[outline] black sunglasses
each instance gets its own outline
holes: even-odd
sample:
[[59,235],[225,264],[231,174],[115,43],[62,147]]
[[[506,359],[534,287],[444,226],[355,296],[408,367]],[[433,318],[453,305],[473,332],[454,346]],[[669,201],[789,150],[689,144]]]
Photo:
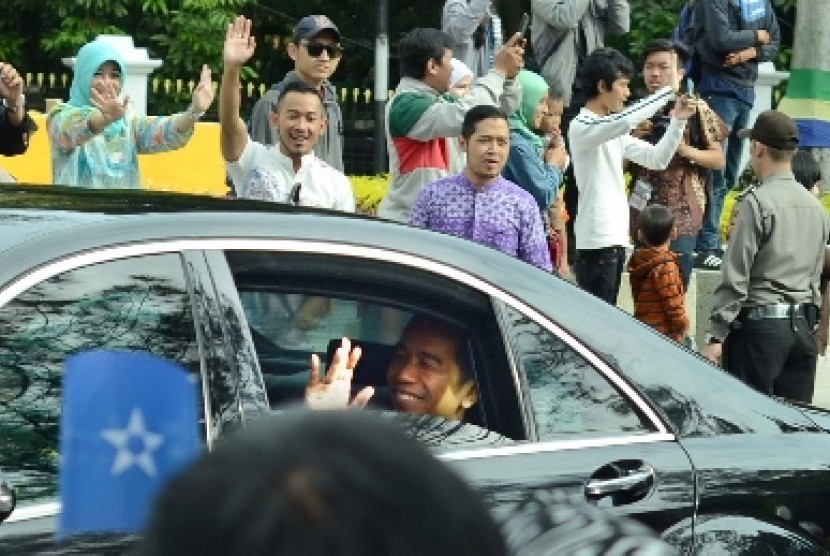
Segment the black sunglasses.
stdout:
[[319,57],[325,49],[330,59],[338,59],[342,56],[343,48],[339,45],[332,45],[308,42],[309,43],[302,43],[311,57]]

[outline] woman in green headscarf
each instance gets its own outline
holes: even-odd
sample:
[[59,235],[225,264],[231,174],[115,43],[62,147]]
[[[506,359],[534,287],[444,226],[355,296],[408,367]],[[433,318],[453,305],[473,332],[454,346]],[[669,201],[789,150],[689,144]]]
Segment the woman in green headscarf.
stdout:
[[51,150],[53,182],[57,184],[91,188],[141,188],[137,154],[142,153],[156,153],[180,148],[187,143],[192,135],[195,123],[213,102],[214,92],[210,69],[203,65],[199,83],[194,89],[190,106],[185,112],[163,117],[151,117],[133,114],[129,109],[129,96],[120,97],[126,77],[125,65],[118,51],[107,40],[97,39],[81,47],[76,57],[69,100],[57,106],[46,118]]
[[555,201],[558,189],[562,182],[564,169],[567,163],[567,155],[560,144],[545,145],[542,137],[533,131],[540,129],[543,117],[547,114],[549,86],[541,76],[528,70],[521,70],[517,76],[522,92],[521,106],[508,119],[510,130],[510,149],[507,163],[502,173],[505,178],[515,183],[530,193],[536,201],[541,211],[545,216],[550,205]]

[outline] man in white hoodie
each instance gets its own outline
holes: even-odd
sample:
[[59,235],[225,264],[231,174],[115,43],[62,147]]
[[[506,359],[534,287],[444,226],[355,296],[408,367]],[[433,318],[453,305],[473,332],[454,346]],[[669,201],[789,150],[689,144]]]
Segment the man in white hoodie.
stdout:
[[579,209],[575,224],[576,250],[575,273],[579,286],[611,304],[616,304],[625,257],[625,246],[629,244],[629,208],[623,172],[623,160],[629,160],[649,169],[662,170],[666,168],[681,141],[687,119],[695,113],[696,105],[692,98],[678,98],[665,136],[654,146],[629,134],[636,125],[654,114],[675,96],[669,85],[629,107],[624,106],[630,95],[629,80],[634,71],[631,61],[613,48],[599,48],[585,60],[582,71],[583,85],[588,99],[585,106],[570,124],[569,133],[572,160],[579,189]]

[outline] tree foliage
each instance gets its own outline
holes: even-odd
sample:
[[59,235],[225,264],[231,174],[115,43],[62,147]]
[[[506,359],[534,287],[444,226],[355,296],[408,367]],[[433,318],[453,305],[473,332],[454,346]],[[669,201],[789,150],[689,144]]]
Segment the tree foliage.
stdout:
[[[272,0],[29,0],[8,0],[0,4],[0,30],[4,39],[0,45],[0,60],[11,62],[23,72],[66,73],[60,58],[73,56],[79,47],[101,33],[126,34],[133,37],[137,46],[146,47],[151,57],[165,61],[153,77],[195,79],[202,63],[210,64],[218,77],[225,26],[235,14],[241,13],[253,19],[258,51],[242,78],[268,84],[279,80],[293,65],[284,48],[295,21],[308,14],[325,13],[340,27],[346,52],[334,79],[341,86],[371,88],[373,76],[375,31],[378,0],[307,0],[301,3]],[[631,0],[631,32],[608,41],[636,61],[644,47],[651,38],[669,36],[684,0]],[[399,37],[414,26],[439,26],[444,0],[425,0],[418,2],[387,0],[389,8],[389,40],[393,59],[390,69],[391,87],[396,83],[397,65],[394,59]],[[523,11],[530,12],[530,0],[493,0],[502,17],[506,36],[515,28]],[[778,12],[787,45],[791,44],[795,0],[772,0]],[[788,66],[790,48],[783,48],[778,66]],[[185,98],[171,98],[171,102],[180,104]]]

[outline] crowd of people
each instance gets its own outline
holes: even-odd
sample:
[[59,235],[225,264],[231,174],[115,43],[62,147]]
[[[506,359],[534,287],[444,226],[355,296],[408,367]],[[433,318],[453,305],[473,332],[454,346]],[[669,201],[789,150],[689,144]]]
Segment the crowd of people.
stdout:
[[[806,193],[821,179],[807,153],[798,153],[798,129],[788,117],[774,110],[761,114],[752,130],[746,130],[760,62],[775,58],[781,36],[770,0],[688,0],[672,38],[655,39],[644,49],[641,69],[647,94],[630,103],[635,64],[615,49],[604,46],[606,34],[629,32],[629,0],[532,0],[529,39],[521,32],[502,38],[500,19],[489,0],[446,0],[439,28],[413,28],[399,40],[400,81],[385,110],[390,182],[377,216],[469,239],[576,282],[583,289],[614,306],[627,260],[636,316],[678,341],[691,337],[683,300],[694,267],[722,272],[703,354],[762,391],[810,401],[817,357],[816,329],[824,287],[820,282],[828,236],[827,217],[814,195]],[[241,15],[228,25],[224,43],[219,102],[221,152],[234,196],[355,212],[354,192],[343,170],[343,118],[331,80],[343,54],[339,27],[323,14],[301,18],[286,49],[295,67],[259,99],[247,124],[240,116],[240,71],[256,49],[251,21]],[[100,38],[83,46],[77,54],[69,98],[46,115],[54,183],[78,187],[140,188],[137,154],[176,149],[188,143],[197,122],[215,99],[210,67],[203,67],[189,106],[180,113],[158,117],[136,116],[122,91],[127,69],[117,50]],[[22,153],[35,126],[26,113],[21,78],[12,66],[0,64],[0,153]],[[736,180],[741,153],[749,139],[751,166],[761,183],[740,195],[725,253],[719,229],[724,196]],[[805,176],[795,188],[794,163]],[[768,329],[769,341],[754,329]]]
[[[684,298],[694,267],[721,272],[702,355],[761,392],[807,402],[812,400],[820,338],[815,333],[828,288],[823,281],[830,220],[815,196],[821,173],[807,152],[798,152],[799,131],[792,119],[776,110],[764,111],[747,130],[759,63],[776,57],[781,35],[769,0],[689,0],[674,37],[653,40],[643,51],[642,72],[647,94],[630,103],[635,64],[616,49],[604,46],[606,34],[629,32],[629,0],[531,0],[530,41],[521,32],[501,39],[500,20],[489,0],[446,0],[439,28],[413,28],[399,40],[400,80],[385,110],[390,182],[377,216],[468,239],[568,279],[603,301],[615,306],[627,263],[637,318],[680,343],[691,336]],[[399,526],[408,523],[400,498],[429,504],[442,497],[471,497],[460,514],[435,517],[437,525],[454,524],[446,539],[380,526],[371,540],[348,535],[354,553],[456,553],[466,551],[505,553],[504,538],[478,526],[490,518],[456,478],[400,439],[403,462],[383,462],[398,453],[347,435],[377,426],[373,421],[323,420],[305,415],[268,430],[269,444],[251,432],[217,450],[174,484],[162,498],[148,540],[152,553],[300,551],[320,554],[345,541],[336,535],[364,526],[348,509],[351,484],[381,482],[388,466],[418,470],[403,497],[378,495],[376,508],[387,508]],[[295,67],[258,100],[248,123],[241,118],[240,72],[256,51],[251,19],[238,15],[226,28],[219,95],[220,149],[235,197],[355,212],[354,194],[343,165],[343,118],[331,80],[343,54],[340,29],[324,14],[301,18],[286,49]],[[137,155],[181,148],[215,98],[211,70],[203,66],[189,106],[179,114],[151,117],[135,115],[123,90],[127,69],[117,50],[99,38],[78,51],[68,100],[49,112],[46,122],[55,184],[93,188],[141,188]],[[416,316],[405,328],[388,371],[390,400],[376,400],[370,387],[352,396],[351,381],[362,352],[345,338],[324,375],[314,357],[304,403],[313,408],[338,408],[376,403],[386,408],[459,420],[478,401],[475,381],[468,376],[460,351],[461,333],[443,323]],[[12,66],[0,63],[0,154],[22,154],[36,126],[26,113],[21,78]],[[249,452],[286,469],[257,466],[268,473],[247,482],[249,492],[234,492],[234,519],[257,513],[244,527],[199,499],[224,489]],[[748,139],[751,166],[760,182],[740,194],[725,250],[719,232],[724,196],[736,181],[742,149]],[[326,442],[326,458],[289,461],[269,449],[279,443]],[[349,462],[355,450],[376,451],[380,474]],[[204,546],[179,546],[181,528],[196,530]],[[257,499],[264,487],[279,493],[263,511]],[[415,396],[407,386],[418,372],[426,389]],[[320,473],[343,475],[317,485]],[[241,532],[229,544],[228,527]],[[305,435],[293,435],[290,427],[303,427]]]

